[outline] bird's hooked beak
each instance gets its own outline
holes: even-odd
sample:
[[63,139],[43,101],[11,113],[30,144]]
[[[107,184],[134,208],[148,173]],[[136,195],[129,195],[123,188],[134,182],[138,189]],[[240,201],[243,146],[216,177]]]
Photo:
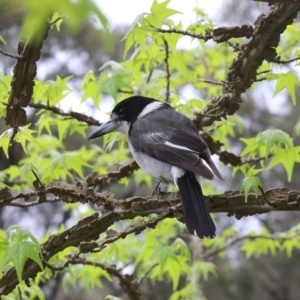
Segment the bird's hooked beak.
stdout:
[[89,135],[88,140],[96,138],[104,135],[111,132],[115,131],[118,127],[119,125],[117,120],[113,120],[111,119],[104,123],[96,129]]

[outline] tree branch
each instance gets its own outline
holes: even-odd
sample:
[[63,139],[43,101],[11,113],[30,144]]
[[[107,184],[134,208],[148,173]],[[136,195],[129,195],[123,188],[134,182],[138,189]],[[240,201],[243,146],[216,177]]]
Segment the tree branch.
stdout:
[[245,37],[250,38],[253,33],[253,27],[249,25],[242,25],[241,27],[237,26],[227,27],[222,27],[216,28],[212,30],[207,30],[207,33],[204,35],[200,34],[196,34],[188,31],[173,29],[168,29],[156,28],[156,31],[163,33],[175,34],[179,34],[183,36],[189,36],[200,40],[204,40],[205,42],[211,39],[213,39],[215,42],[220,43],[228,40],[232,38]]
[[121,269],[117,269],[117,268],[113,266],[109,266],[102,263],[89,261],[85,259],[81,258],[73,261],[72,264],[79,264],[88,265],[101,268],[102,269],[112,276],[116,277],[119,279],[120,285],[123,290],[131,300],[142,300],[141,292],[137,283],[134,279],[132,275],[123,275]]
[[166,76],[166,95],[165,100],[168,104],[169,101],[170,95],[170,77],[171,77],[169,65],[169,47],[168,43],[165,38],[163,38],[165,49],[165,58],[164,60],[165,64]]
[[[204,115],[208,115],[208,117],[201,114],[195,114],[195,122],[198,128],[211,125],[215,121],[227,116],[233,114],[239,109],[241,102],[241,94],[245,92],[252,84],[256,80],[257,70],[264,60],[265,57],[276,57],[276,52],[274,49],[279,44],[281,32],[282,34],[287,26],[291,24],[296,17],[300,9],[300,1],[287,4],[274,5],[270,7],[270,12],[266,15],[262,14],[255,22],[255,26],[249,42],[245,43],[241,48],[237,57],[230,66],[223,90],[223,95],[214,97],[211,104],[205,111]],[[209,115],[215,115],[219,117],[209,117]]]
[[18,59],[14,69],[13,78],[11,82],[11,89],[8,101],[5,120],[7,125],[10,125],[14,130],[14,135],[15,135],[19,126],[24,126],[27,121],[26,113],[24,107],[28,106],[33,94],[34,80],[36,73],[36,64],[40,57],[40,53],[43,43],[47,36],[50,25],[47,23],[44,28],[42,28],[40,37],[33,40],[30,36],[25,42],[21,40],[18,45],[18,56],[23,59]]
[[107,169],[108,173],[103,175],[101,175],[96,172],[91,173],[86,179],[88,186],[97,186],[101,187],[102,186],[106,183],[112,180],[118,180],[122,178],[127,177],[133,174],[133,172],[139,168],[137,164],[134,160],[130,159],[110,166]]
[[95,119],[93,118],[80,113],[71,111],[69,112],[65,112],[61,109],[57,107],[53,106],[46,105],[41,103],[34,103],[32,102],[27,105],[30,107],[38,109],[41,109],[53,112],[55,114],[67,117],[70,117],[77,120],[85,123],[89,125],[93,125],[97,126],[101,125],[101,123]]
[[[47,242],[42,245],[43,260],[47,261],[55,254],[71,246],[78,247],[79,250],[73,253],[63,264],[65,267],[82,253],[101,251],[107,245],[132,233],[138,234],[148,227],[154,228],[157,223],[166,218],[175,217],[182,221],[183,216],[180,198],[177,193],[161,193],[159,202],[156,196],[142,197],[134,197],[123,200],[117,200],[112,193],[108,192],[97,193],[86,184],[78,183],[74,186],[63,183],[56,182],[45,189],[12,195],[8,189],[4,189],[0,190],[0,200],[2,205],[7,205],[17,199],[22,198],[30,200],[30,197],[38,197],[43,196],[48,199],[54,196],[67,203],[80,202],[103,207],[102,215],[94,214],[78,222],[78,224],[58,234],[50,236]],[[205,197],[206,204],[210,212],[224,212],[239,219],[244,216],[265,213],[272,211],[300,211],[300,190],[278,189],[265,190],[265,195],[273,205],[269,205],[264,202],[264,198],[260,193],[256,199],[254,194],[249,194],[247,202],[245,202],[244,195],[239,192],[227,192],[221,195],[213,195]],[[0,280],[0,295],[5,295],[11,292],[15,288],[18,283],[14,268],[10,268],[3,276]],[[148,216],[152,214],[158,215],[147,221],[137,221],[131,224],[126,230],[118,232],[107,229],[117,221],[133,219],[137,216]],[[38,266],[32,261],[27,261],[23,275],[23,279],[34,278],[40,270]],[[106,237],[102,240],[96,241],[101,233],[106,233]]]
[[16,59],[24,59],[24,57],[20,55],[13,54],[5,51],[1,49],[0,48],[0,53],[8,57],[10,57]]
[[300,232],[297,233],[291,236],[281,236],[280,234],[266,235],[247,235],[235,237],[229,240],[223,245],[220,246],[215,249],[208,251],[204,253],[202,258],[205,260],[219,254],[220,253],[224,251],[228,248],[242,241],[247,240],[254,240],[258,239],[275,240],[280,242],[278,243],[282,243],[285,241],[294,239],[300,235]]

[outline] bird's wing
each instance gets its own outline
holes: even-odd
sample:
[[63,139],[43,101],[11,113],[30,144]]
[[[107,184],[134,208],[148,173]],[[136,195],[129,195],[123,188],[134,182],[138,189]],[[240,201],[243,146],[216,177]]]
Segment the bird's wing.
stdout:
[[201,138],[200,136],[181,129],[168,128],[167,134],[162,133],[158,130],[157,125],[152,125],[144,121],[134,125],[140,130],[131,129],[130,137],[131,143],[136,150],[141,151],[158,160],[192,172],[210,180],[214,178],[214,174],[219,177],[221,176],[219,172],[216,174],[213,168],[209,168],[204,164],[202,159],[210,161],[213,163],[210,157],[210,153],[205,142]]

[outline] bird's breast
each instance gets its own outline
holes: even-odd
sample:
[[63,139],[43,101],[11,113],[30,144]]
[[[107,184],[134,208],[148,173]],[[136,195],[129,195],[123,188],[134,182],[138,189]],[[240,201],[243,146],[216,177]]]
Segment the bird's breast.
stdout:
[[165,181],[163,182],[173,183],[173,178],[171,170],[172,170],[172,166],[170,164],[159,161],[156,159],[151,157],[143,152],[139,151],[136,151],[133,146],[130,142],[128,142],[129,146],[130,149],[134,159],[135,159],[137,163],[140,167],[142,169],[148,174],[158,180]]

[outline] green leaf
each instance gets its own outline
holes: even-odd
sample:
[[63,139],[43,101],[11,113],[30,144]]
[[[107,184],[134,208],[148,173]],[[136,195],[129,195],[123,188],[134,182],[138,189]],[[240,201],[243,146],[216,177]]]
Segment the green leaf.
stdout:
[[300,116],[294,128],[293,132],[296,136],[300,136]]
[[39,102],[41,101],[45,103],[47,103],[47,105],[55,105],[63,99],[64,99],[67,94],[70,93],[70,89],[67,84],[68,82],[72,77],[73,76],[69,76],[64,78],[57,76],[55,81],[51,80],[50,80],[46,82],[42,82],[36,81],[36,84],[34,92],[34,98],[35,102]]
[[194,266],[194,267],[202,276],[204,280],[207,280],[210,274],[211,275],[217,276],[217,272],[216,265],[210,262],[198,261]]
[[163,246],[159,244],[157,245],[153,245],[153,252],[155,256],[156,257],[157,257],[159,261],[159,265],[162,270],[163,270],[166,263],[168,259],[170,259],[176,261],[178,264],[179,262],[175,254],[173,248]]
[[241,245],[240,250],[245,252],[246,258],[250,258],[255,252],[256,254],[257,249],[257,245],[252,241],[250,239],[246,239],[242,246]]
[[126,82],[123,80],[129,75],[121,74],[117,74],[110,77],[102,77],[99,82],[100,86],[99,91],[102,92],[106,92],[110,94],[114,99],[117,99],[117,94],[119,89],[123,87],[124,88],[132,89],[131,88],[131,86]]
[[2,261],[4,256],[8,249],[8,245],[7,236],[6,232],[4,230],[0,230],[0,261]]
[[291,259],[292,253],[295,248],[298,249],[300,248],[300,246],[299,237],[298,239],[296,238],[290,238],[292,239],[288,239],[283,242],[283,247],[286,252],[286,253],[289,259],[290,257]]
[[75,152],[71,152],[66,155],[65,156],[65,162],[69,169],[73,169],[74,170],[83,178],[84,176],[83,171],[83,167],[91,167],[91,165],[89,165],[81,154],[80,151],[73,151]]
[[146,33],[144,29],[140,26],[144,26],[145,18],[145,16],[149,14],[147,13],[143,13],[139,14],[131,25],[129,30],[125,36],[124,36],[123,40],[126,40],[125,45],[124,51],[123,58],[125,58],[129,50],[133,45],[135,41],[139,42],[140,44],[144,41],[146,40]]
[[11,236],[10,236],[12,241],[16,241],[27,240],[28,238],[32,240],[34,243],[39,244],[38,241],[32,233],[24,228],[18,225],[12,225],[5,231],[9,234],[11,234]]
[[295,91],[297,86],[300,86],[300,82],[299,79],[296,74],[290,71],[289,72],[280,74],[278,74],[278,77],[275,89],[274,96],[284,89],[287,89],[292,99],[293,104],[296,105],[296,95]]
[[105,63],[104,63],[99,70],[100,71],[102,71],[107,68],[111,69],[112,72],[115,73],[122,71],[125,73],[127,73],[127,72],[126,68],[119,63],[115,61],[109,61]]
[[141,186],[142,183],[146,183],[146,184],[150,189],[152,185],[152,177],[144,172],[142,169],[138,169],[134,174],[134,179],[136,186]]
[[56,122],[58,132],[59,140],[59,141],[63,141],[63,140],[66,136],[69,129],[70,122],[71,122],[70,120],[56,119],[55,120],[55,124]]
[[81,85],[81,89],[83,93],[82,98],[82,102],[87,100],[90,98],[93,100],[96,107],[99,107],[99,103],[101,98],[101,94],[99,88],[99,84],[94,73],[95,72],[89,71],[85,76]]
[[244,192],[245,196],[245,202],[247,202],[247,200],[250,190],[254,190],[256,197],[258,197],[259,187],[260,185],[261,187],[261,182],[259,178],[257,177],[247,177],[245,178],[244,179],[241,187],[241,191]]
[[181,12],[168,8],[167,7],[171,0],[167,0],[160,3],[156,0],[154,0],[150,10],[151,12],[151,14],[146,17],[146,20],[148,24],[155,27],[157,26],[161,26],[164,19]]
[[266,149],[266,156],[268,156],[271,152],[274,145],[276,145],[280,144],[285,146],[285,148],[288,148],[293,146],[293,142],[290,136],[286,133],[280,130],[276,129],[271,129],[265,131],[261,133],[261,137],[258,140],[259,144],[261,141],[265,143]]
[[110,281],[112,280],[109,274],[104,270],[98,267],[92,266],[83,266],[82,268],[76,275],[81,281],[82,285],[87,289],[92,289],[96,287],[102,287],[101,279],[104,278]]
[[263,237],[252,235],[254,234],[250,234],[248,240],[247,238],[241,247],[240,250],[244,251],[247,258],[248,258],[255,254],[257,256],[270,254],[274,256],[276,254],[276,250],[282,249],[281,246],[280,242],[280,238],[276,239],[270,237],[270,235],[269,231],[265,228],[262,229],[261,236]]
[[12,134],[13,130],[11,127],[10,129],[9,129],[0,135],[0,147],[2,148],[4,153],[7,158],[8,158],[8,150],[9,146],[10,138]]
[[246,145],[240,156],[244,156],[247,154],[254,158],[257,153],[261,156],[269,156],[269,154],[276,152],[278,148],[282,148],[287,149],[293,147],[293,141],[290,136],[286,133],[280,130],[276,129],[270,129],[260,133],[256,137],[252,138],[241,138],[240,140],[244,142]]
[[33,260],[38,264],[41,269],[43,269],[41,258],[41,249],[39,244],[37,240],[30,232],[19,226],[12,226],[7,229],[7,233],[10,234],[10,238],[7,251],[3,259],[0,264],[0,272],[11,262],[14,264],[19,282],[23,281],[22,280],[22,275],[25,263],[29,259]]
[[26,143],[29,141],[33,143],[37,143],[36,139],[31,135],[37,131],[31,130],[28,127],[32,124],[29,124],[27,125],[23,127],[19,127],[19,131],[17,132],[15,140],[21,144],[23,149],[25,153],[27,152],[26,147]]
[[0,37],[0,42],[4,43],[6,46],[6,43],[1,34]]
[[270,169],[276,165],[278,164],[282,164],[285,169],[287,173],[288,180],[289,182],[292,180],[292,176],[295,163],[300,163],[300,146],[296,147],[294,147],[286,149],[278,149],[276,152],[272,157],[269,166],[268,164],[268,169]]
[[[23,23],[22,38],[27,39],[28,35],[32,34],[33,38],[41,38],[42,28],[47,25],[46,21],[49,17],[53,15],[53,12],[58,12],[62,15],[66,15],[65,22],[68,28],[74,32],[79,30],[83,22],[84,22],[89,18],[91,14],[97,18],[102,27],[106,30],[108,29],[108,23],[106,18],[100,10],[98,5],[93,1],[87,0],[73,1],[63,0],[59,1],[55,0],[51,1],[45,1],[42,6],[40,0],[32,0],[30,1],[23,1],[21,2],[25,12]],[[37,27],[41,30],[36,30]]]
[[63,17],[60,13],[56,12],[55,12],[52,17],[50,22],[56,21],[55,22],[54,26],[55,25],[58,32],[60,31],[60,27],[63,22]]
[[[151,243],[150,251],[152,251],[147,255],[151,255],[146,261],[158,261],[159,269],[158,267],[157,271],[161,270],[161,274],[166,274],[172,279],[174,291],[178,286],[180,277],[184,273],[190,272],[189,266],[187,262],[190,258],[190,254],[186,250],[186,245],[179,240],[175,240],[172,246],[167,246],[157,242]],[[155,271],[153,271],[152,276],[154,275]]]
[[34,170],[37,174],[38,172],[38,171],[34,164],[32,163],[26,163],[21,167],[20,171],[20,175],[21,175],[25,176],[23,177],[29,179],[33,179],[34,177],[33,173],[32,175],[32,170]]
[[57,153],[57,154],[53,160],[52,159],[51,170],[52,173],[56,173],[55,170],[58,169],[58,170],[63,169],[67,169],[67,165],[65,160],[63,156],[59,153]]
[[43,113],[39,118],[37,122],[38,131],[38,135],[42,135],[41,134],[44,128],[50,136],[52,134],[50,125],[53,121],[53,119],[50,115],[49,113]]
[[[181,290],[177,290],[171,295],[170,300],[173,300],[194,299],[195,295],[195,291],[194,287],[192,283],[187,283]],[[201,298],[201,300],[206,300],[205,298]]]

